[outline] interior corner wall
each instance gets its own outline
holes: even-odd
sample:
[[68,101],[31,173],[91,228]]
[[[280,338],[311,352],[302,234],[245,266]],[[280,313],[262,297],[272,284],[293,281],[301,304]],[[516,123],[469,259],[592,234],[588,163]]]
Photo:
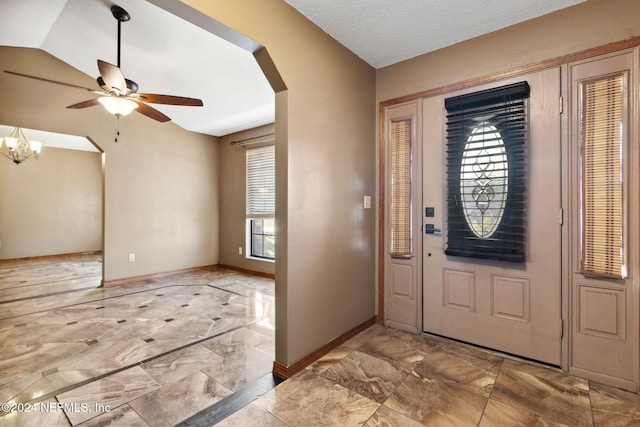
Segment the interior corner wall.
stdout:
[[29,159],[18,166],[0,157],[0,259],[10,259],[74,253],[102,251],[103,242],[102,237],[103,190],[102,177],[101,153],[45,147],[39,159]]
[[[375,194],[375,70],[281,0],[225,0],[213,2],[202,0],[186,0],[187,4],[263,45],[268,51],[288,90],[276,93],[276,169],[277,191],[276,226],[281,229],[276,232],[276,358],[279,363],[290,366],[334,339],[375,316],[375,282],[375,218],[373,209],[363,209],[363,196]],[[279,110],[287,109],[287,121],[278,119]]]
[[[220,160],[219,179],[220,209],[219,220],[222,225],[220,229],[219,254],[219,263],[252,271],[270,274],[275,274],[275,263],[251,259],[246,257],[246,150],[266,144],[256,145],[249,145],[244,147],[230,144],[232,142],[274,133],[274,125],[272,124],[225,136],[220,139]],[[244,249],[241,255],[238,250],[239,246]]]
[[[67,87],[0,73],[0,122],[7,125],[88,137],[104,151],[104,232],[103,273],[105,282],[214,264],[218,264],[218,138],[184,130],[172,122],[160,123],[135,112],[119,120],[120,136],[115,143],[116,119],[99,106],[80,110],[64,108],[88,98],[86,92]],[[0,46],[0,65],[3,69],[93,88],[96,80],[41,50]],[[128,253],[135,253],[135,262],[129,262]]]

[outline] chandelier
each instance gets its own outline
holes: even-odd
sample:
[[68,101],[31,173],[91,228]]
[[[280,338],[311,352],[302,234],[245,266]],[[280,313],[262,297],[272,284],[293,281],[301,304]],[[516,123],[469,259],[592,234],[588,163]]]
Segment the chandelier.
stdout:
[[[1,154],[18,165],[27,159],[32,157],[36,159],[39,158],[39,154],[41,153],[43,144],[41,142],[33,141],[29,141],[25,136],[21,128],[17,127],[11,132],[10,135],[0,139],[0,154]],[[2,149],[4,142],[5,149]]]

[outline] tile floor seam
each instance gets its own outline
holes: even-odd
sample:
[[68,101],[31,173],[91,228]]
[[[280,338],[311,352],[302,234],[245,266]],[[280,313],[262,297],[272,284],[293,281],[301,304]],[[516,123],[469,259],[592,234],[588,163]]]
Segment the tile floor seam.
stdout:
[[[164,285],[160,287],[138,291],[99,298],[62,306],[57,306],[54,308],[50,308],[39,311],[31,312],[14,316],[10,316],[5,318],[0,318],[0,321],[38,314],[45,313],[54,309],[57,310],[67,308],[76,307],[80,305],[95,303],[102,301],[125,297],[139,294],[147,292],[151,292],[160,289],[177,287],[209,286],[205,284],[189,284],[187,285]],[[255,298],[250,297],[220,288],[218,290],[239,296],[255,300]],[[49,295],[40,297],[43,298],[48,297]],[[89,288],[92,289],[101,289],[99,288]],[[55,294],[50,295],[55,297]]]
[[500,366],[497,372],[490,390],[489,394],[487,398],[480,418],[477,424],[477,427],[481,427],[482,421],[485,416],[486,409],[493,395],[494,390],[499,377],[502,371],[502,369],[504,365],[505,359],[501,359]]
[[[86,385],[103,379],[129,369],[139,366],[144,370],[143,364],[178,351],[227,334],[242,328],[256,323],[258,321],[254,321],[247,324],[235,327],[220,333],[185,345],[137,362],[122,367],[116,368],[112,371],[82,381],[42,395],[34,399],[28,400],[22,403],[38,403],[51,398],[54,398],[59,395]],[[2,416],[4,416],[2,412],[0,412],[0,420]]]
[[[402,380],[398,384],[385,400],[380,406],[378,410],[383,406],[384,406],[387,401],[392,398],[397,389],[406,381],[409,376],[414,374],[416,366],[420,363],[422,363],[429,357],[430,353],[427,353],[421,360],[413,365],[412,369],[407,372]],[[399,414],[407,417],[412,419],[417,422],[421,422],[405,414],[402,414],[399,412],[387,407],[389,409]]]
[[[138,415],[143,422],[148,426],[151,427],[151,426],[138,411],[129,404],[129,402],[127,402],[124,404],[120,406],[127,406]],[[86,422],[90,421],[91,420],[87,420]],[[100,416],[99,414],[98,416]],[[96,418],[95,416],[94,418]]]
[[591,416],[592,426],[597,427],[595,419],[594,409],[593,407],[591,389],[592,391],[592,381],[588,379],[587,384],[588,388],[589,408]]
[[[272,372],[264,375],[252,382],[247,384],[240,389],[235,391],[230,395],[184,420],[177,424],[177,426],[208,426],[211,424],[201,424],[205,421],[211,421],[212,415],[218,408],[222,408],[222,417],[213,417],[214,421],[218,423],[231,416],[243,408],[251,404],[260,397],[273,388],[278,384],[285,380],[279,380]],[[238,403],[233,403],[234,400],[239,400],[244,403],[241,407],[237,407]],[[231,401],[232,403],[226,407],[232,411],[224,411],[224,406]],[[202,371],[206,376],[206,372]],[[269,377],[273,382],[269,381]]]
[[[416,366],[423,362],[430,356],[429,351],[420,361],[413,363],[411,369],[404,373],[404,371],[399,369],[400,372],[403,372],[403,377],[388,395],[381,404],[375,401],[379,405],[363,425],[366,425],[369,420],[374,417],[377,412],[384,406],[388,409],[402,416],[409,418],[418,423],[422,424],[420,421],[406,414],[403,414],[391,408],[385,406],[386,402],[391,399],[396,391],[406,380],[409,376],[415,373]],[[338,364],[345,359],[354,353],[359,352],[367,355],[380,361],[388,363],[388,361],[375,355],[370,354],[365,351],[361,351],[359,347],[358,349],[353,349],[350,353],[340,360],[331,365],[331,366]],[[372,399],[338,383],[336,383],[350,391],[354,392],[367,399],[372,400]],[[331,367],[330,365],[323,373],[328,371]],[[335,381],[331,380],[331,381],[335,383]]]
[[[52,285],[60,283],[64,283],[69,281],[69,279],[62,279],[56,280],[50,282],[30,283],[26,285],[18,286],[0,287],[0,291],[10,289],[22,289],[27,288],[33,286],[41,286]],[[99,283],[100,283],[100,276],[78,276],[71,279],[79,281],[92,279]]]

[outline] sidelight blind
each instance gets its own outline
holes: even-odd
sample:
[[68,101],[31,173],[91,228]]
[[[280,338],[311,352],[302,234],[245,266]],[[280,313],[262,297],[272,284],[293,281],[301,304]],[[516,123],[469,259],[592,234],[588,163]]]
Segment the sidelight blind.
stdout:
[[623,177],[623,110],[625,94],[624,76],[620,74],[582,83],[581,139],[583,192],[582,197],[582,268],[584,274],[617,278],[624,278],[624,218]]
[[447,246],[445,251],[447,255],[490,259],[517,262],[525,262],[526,209],[527,100],[530,90],[527,81],[445,99],[447,114]]
[[412,124],[411,119],[402,119],[398,120],[392,120],[390,125],[391,139],[391,224],[390,249],[392,257],[409,257],[412,253],[411,226],[411,185],[412,163],[411,153],[412,149]]
[[246,150],[246,211],[248,216],[273,216],[275,212],[275,146],[272,145],[263,147]]

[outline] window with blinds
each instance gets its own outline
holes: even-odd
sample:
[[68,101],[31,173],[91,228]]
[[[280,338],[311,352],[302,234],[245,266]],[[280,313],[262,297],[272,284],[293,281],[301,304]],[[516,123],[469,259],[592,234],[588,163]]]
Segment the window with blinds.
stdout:
[[582,274],[615,278],[622,278],[626,277],[625,264],[625,249],[624,178],[623,161],[624,143],[625,74],[618,74],[583,82],[581,86],[581,100],[580,129],[582,164]]
[[275,145],[246,150],[246,204],[247,226],[247,257],[265,260],[275,260],[275,192],[276,188],[275,177]]
[[246,210],[247,216],[273,216],[275,212],[275,145],[268,146],[246,150]]
[[446,150],[447,174],[447,245],[445,251],[446,255],[491,259],[514,262],[525,262],[526,203],[527,102],[530,90],[527,81],[445,99],[447,114],[447,146]]
[[391,120],[390,125],[391,159],[391,204],[390,251],[392,257],[410,257],[412,253],[411,222],[411,204],[412,146],[412,120],[408,119]]

